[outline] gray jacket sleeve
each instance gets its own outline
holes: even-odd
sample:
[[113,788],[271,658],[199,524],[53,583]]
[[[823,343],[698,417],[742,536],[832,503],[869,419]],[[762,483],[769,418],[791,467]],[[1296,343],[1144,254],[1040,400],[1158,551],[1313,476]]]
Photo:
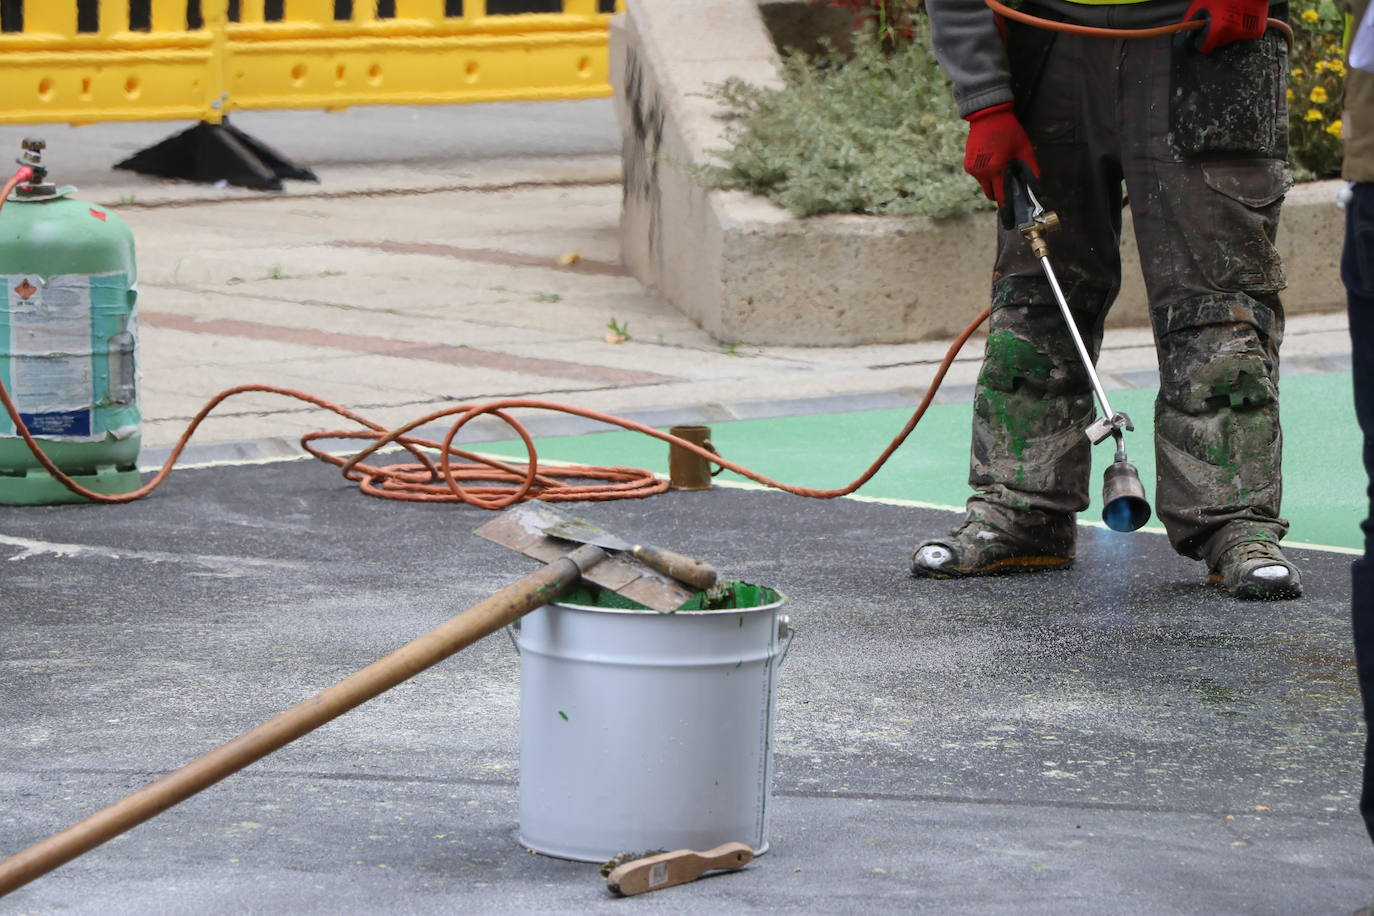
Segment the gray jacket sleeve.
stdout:
[[993,13],[981,0],[926,0],[935,54],[942,68],[952,81],[954,99],[962,116],[989,106],[1012,100],[1009,71],[1006,54],[998,34]]

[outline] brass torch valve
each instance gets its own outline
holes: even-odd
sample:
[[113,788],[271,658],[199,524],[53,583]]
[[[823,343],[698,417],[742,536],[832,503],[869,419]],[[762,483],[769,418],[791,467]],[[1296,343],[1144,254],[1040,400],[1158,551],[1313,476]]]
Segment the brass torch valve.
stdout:
[[1017,226],[1018,231],[1027,239],[1036,258],[1041,259],[1048,257],[1048,246],[1043,235],[1060,230],[1060,222],[1056,212],[1043,210],[1037,200],[1027,216],[1027,220]]

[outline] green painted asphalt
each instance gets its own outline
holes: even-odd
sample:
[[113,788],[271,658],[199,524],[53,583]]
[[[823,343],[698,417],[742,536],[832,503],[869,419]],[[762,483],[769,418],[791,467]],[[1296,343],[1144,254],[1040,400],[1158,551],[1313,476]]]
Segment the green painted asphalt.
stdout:
[[[1287,542],[1348,550],[1362,547],[1359,527],[1365,504],[1360,435],[1353,415],[1350,373],[1285,377],[1281,392],[1285,478],[1283,512],[1292,525]],[[910,413],[900,408],[720,423],[712,425],[712,440],[720,455],[784,483],[816,488],[840,488],[859,476],[903,426]],[[913,501],[958,511],[966,498],[971,404],[934,405],[905,444],[856,495],[873,499]],[[626,465],[667,473],[667,444],[642,434],[617,430],[535,441],[540,458],[596,465]],[[1136,389],[1108,393],[1114,409],[1129,413],[1137,429],[1126,437],[1129,455],[1150,491],[1155,472],[1152,440],[1154,389]],[[1094,448],[1094,504],[1081,518],[1100,520],[1100,476],[1114,454],[1109,442]],[[482,452],[524,458],[524,448],[516,442],[483,444]],[[727,471],[716,480],[746,480]],[[1146,530],[1163,531],[1152,523]]]

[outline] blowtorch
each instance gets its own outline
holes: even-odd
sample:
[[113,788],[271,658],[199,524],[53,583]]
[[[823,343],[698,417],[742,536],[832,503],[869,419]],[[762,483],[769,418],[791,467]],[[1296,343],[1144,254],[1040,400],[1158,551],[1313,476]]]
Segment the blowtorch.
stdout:
[[1006,184],[1014,228],[1027,240],[1040,263],[1102,410],[1102,415],[1086,428],[1085,433],[1094,446],[1111,436],[1116,442],[1115,458],[1104,473],[1103,520],[1111,530],[1129,532],[1142,527],[1150,518],[1151,510],[1136,468],[1127,459],[1123,431],[1134,431],[1128,414],[1113,411],[1051,264],[1045,235],[1058,229],[1060,224],[1056,213],[1045,209],[1036,196],[1029,181],[1014,167],[1007,171]]

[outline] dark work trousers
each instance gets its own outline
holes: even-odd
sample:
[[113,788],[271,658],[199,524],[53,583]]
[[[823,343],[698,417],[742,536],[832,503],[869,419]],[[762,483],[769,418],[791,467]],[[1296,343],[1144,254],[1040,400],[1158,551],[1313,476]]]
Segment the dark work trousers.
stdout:
[[[1374,183],[1359,183],[1354,186],[1354,195],[1346,210],[1346,231],[1341,271],[1348,298],[1349,324],[1352,341],[1352,368],[1355,410],[1363,435],[1363,458],[1369,484],[1370,512],[1362,524],[1366,553],[1352,565],[1352,618],[1355,655],[1366,726],[1374,725]],[[1360,808],[1370,835],[1374,840],[1374,742],[1367,737]]]
[[[1286,45],[1277,33],[1201,55],[1187,35],[1123,41],[1072,35],[1010,23],[1007,40],[1017,112],[1035,148],[1041,172],[1040,200],[1059,215],[1063,230],[1048,236],[1049,258],[1094,361],[1100,346],[1106,314],[1119,289],[1123,185],[1136,233],[1161,371],[1161,386],[1155,409],[1156,511],[1178,553],[1212,562],[1229,546],[1246,539],[1279,540],[1288,528],[1279,516],[1281,481],[1277,377],[1283,315],[1278,292],[1284,285],[1283,267],[1273,244],[1283,196],[1292,182],[1287,168]],[[1004,227],[999,232],[988,342],[974,404],[970,515],[1003,530],[1031,531],[1046,543],[1073,545],[1073,515],[1089,505],[1090,445],[1083,432],[1096,412],[1089,382],[1038,261],[1021,235]]]

